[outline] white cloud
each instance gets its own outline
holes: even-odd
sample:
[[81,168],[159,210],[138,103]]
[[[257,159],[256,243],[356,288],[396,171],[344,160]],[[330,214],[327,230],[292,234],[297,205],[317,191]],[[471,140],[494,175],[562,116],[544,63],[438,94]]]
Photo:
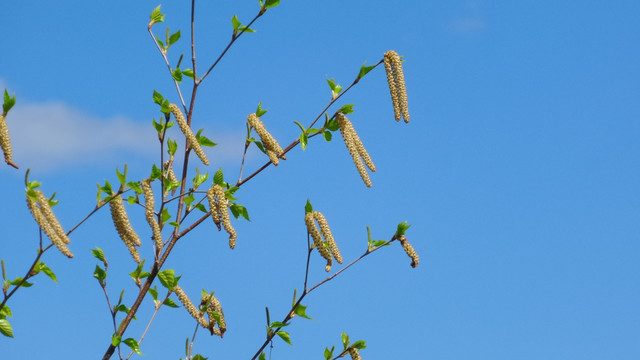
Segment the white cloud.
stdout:
[[482,5],[481,1],[469,0],[464,2],[463,1],[461,14],[452,20],[449,24],[450,30],[456,33],[467,35],[480,32],[484,30],[486,26],[486,23],[482,14]]
[[[43,171],[53,171],[83,166],[104,164],[111,168],[133,159],[146,159],[150,162],[157,161],[158,145],[157,134],[149,122],[137,122],[123,116],[104,118],[92,116],[60,102],[38,103],[27,103],[21,102],[16,104],[7,117],[15,161],[23,170],[29,167]],[[241,132],[235,133],[216,132],[216,136],[208,135],[218,146],[206,150],[213,163],[218,166],[230,161],[239,162],[242,155],[244,136]],[[170,130],[172,138],[183,139],[176,126]]]

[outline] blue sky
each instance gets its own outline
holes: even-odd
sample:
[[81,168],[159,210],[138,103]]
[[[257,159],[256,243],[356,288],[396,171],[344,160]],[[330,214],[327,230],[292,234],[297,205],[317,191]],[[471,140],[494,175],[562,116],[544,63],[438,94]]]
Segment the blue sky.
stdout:
[[[180,284],[194,298],[204,288],[217,291],[230,327],[223,341],[198,333],[195,350],[214,359],[249,359],[264,340],[264,306],[269,306],[273,319],[284,317],[294,288],[302,289],[305,260],[304,204],[307,198],[327,217],[345,259],[354,259],[365,250],[367,224],[377,239],[391,238],[398,222],[413,224],[407,235],[421,257],[421,264],[413,270],[398,243],[379,251],[307,297],[308,314],[316,320],[295,319],[289,329],[294,347],[275,340],[272,359],[322,358],[323,347],[339,344],[341,331],[368,342],[363,359],[417,358],[434,359],[637,359],[640,330],[640,189],[640,142],[640,28],[637,21],[640,3],[633,1],[599,2],[409,1],[326,1],[284,1],[255,24],[256,33],[241,37],[199,91],[193,123],[221,145],[209,151],[211,175],[222,166],[229,181],[237,178],[243,143],[244,121],[260,101],[270,112],[262,119],[281,144],[287,144],[300,133],[293,120],[308,124],[330,100],[327,77],[349,86],[362,62],[376,63],[389,48],[403,55],[412,123],[395,123],[383,68],[372,71],[338,103],[356,105],[350,118],[378,167],[371,190],[363,185],[339,136],[329,144],[316,137],[305,152],[296,147],[279,167],[267,169],[238,192],[239,203],[247,207],[253,221],[234,221],[239,234],[237,249],[228,250],[225,236],[207,221],[180,244],[166,266],[183,275]],[[159,112],[151,97],[154,89],[176,102],[176,95],[164,64],[146,31],[149,13],[159,2],[40,1],[3,3],[0,88],[16,94],[17,103],[7,118],[20,171],[0,166],[4,196],[0,210],[0,252],[10,277],[22,276],[35,253],[38,231],[24,204],[24,171],[31,166],[31,179],[42,181],[45,194],[57,193],[56,213],[65,228],[70,228],[95,207],[96,182],[117,181],[114,169],[128,163],[131,180],[147,177],[159,151],[151,121]],[[71,235],[72,260],[50,251],[43,260],[58,274],[58,284],[39,276],[34,287],[20,290],[10,301],[15,339],[0,338],[3,357],[101,358],[113,331],[103,294],[92,275],[96,262],[89,249],[103,248],[110,263],[108,289],[112,300],[125,288],[125,303],[132,304],[136,288],[126,274],[135,269],[106,212],[102,211]],[[197,5],[196,43],[200,70],[206,67],[228,43],[234,13],[245,23],[257,12],[257,0],[203,2]],[[162,309],[141,346],[148,359],[177,359],[183,356],[184,340],[193,333],[194,323],[183,309]],[[174,2],[161,5],[167,21],[153,28],[157,32],[182,30],[183,39],[169,51],[172,62],[188,50],[188,7]],[[126,335],[137,338],[144,329],[151,306],[147,302]],[[316,283],[325,277],[319,257],[314,252],[310,282]],[[143,239],[148,236],[143,212],[128,208]],[[267,158],[255,151],[248,156],[247,172],[260,167]]]

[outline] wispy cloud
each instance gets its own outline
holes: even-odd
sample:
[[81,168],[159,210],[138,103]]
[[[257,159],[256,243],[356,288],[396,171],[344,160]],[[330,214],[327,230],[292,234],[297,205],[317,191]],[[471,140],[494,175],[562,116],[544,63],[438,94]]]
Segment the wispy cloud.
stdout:
[[[42,171],[54,171],[90,165],[106,164],[110,167],[121,164],[131,158],[146,159],[150,162],[157,161],[158,147],[157,134],[149,122],[138,122],[124,116],[118,116],[103,118],[88,114],[61,102],[35,103],[18,102],[8,115],[7,120],[11,136],[15,161],[22,169],[33,168]],[[241,133],[224,133],[216,132],[216,137],[211,139],[219,145],[205,150],[220,165],[231,161],[240,162],[245,136]],[[177,127],[171,130],[171,137],[179,139],[179,146],[183,149],[184,143]]]

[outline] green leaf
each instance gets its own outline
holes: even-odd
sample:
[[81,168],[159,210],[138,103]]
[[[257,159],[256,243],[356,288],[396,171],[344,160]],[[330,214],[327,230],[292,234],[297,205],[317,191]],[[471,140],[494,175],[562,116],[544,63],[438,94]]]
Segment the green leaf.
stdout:
[[224,181],[222,168],[220,168],[214,175],[214,184],[220,185],[221,186],[225,186]]
[[171,215],[169,213],[167,208],[164,208],[161,215],[161,220],[163,224],[171,218]]
[[250,28],[243,25],[241,25],[238,30],[241,31],[243,31],[249,33],[255,33],[256,31]]
[[265,113],[266,115],[267,110],[263,110],[261,107],[261,101],[258,105],[256,112],[256,116],[258,117],[262,117]]
[[167,143],[168,147],[168,154],[171,156],[175,155],[178,146],[177,142],[171,139],[168,139]]
[[343,331],[341,335],[341,339],[345,350],[348,348],[349,344],[349,336]]
[[308,199],[305,205],[305,213],[309,213],[313,212],[313,208],[311,204],[309,199]]
[[208,358],[203,356],[199,354],[197,354],[191,358],[193,359],[191,360],[208,360]]
[[182,71],[183,75],[188,77],[192,79],[194,79],[195,76],[193,70],[189,69],[186,69]]
[[95,278],[99,281],[101,285],[103,285],[107,275],[105,270],[103,269],[98,265],[97,264],[93,274],[94,278]]
[[331,120],[327,120],[326,124],[325,125],[326,128],[331,131],[335,131],[339,130],[339,125],[337,121],[338,120],[333,119]]
[[295,124],[299,126],[299,127],[303,133],[306,133],[306,129],[300,122],[296,121],[294,121]]
[[238,20],[237,15],[234,15],[231,20],[234,31],[234,33],[236,33],[238,29],[241,24],[242,23]]
[[137,265],[136,269],[132,272],[129,274],[131,278],[135,280],[141,278],[142,271],[144,264],[145,260],[143,259],[141,263]]
[[290,337],[289,333],[288,333],[284,331],[278,331],[276,334],[281,337],[284,341],[290,345],[292,345],[291,340],[290,342]]
[[108,181],[105,181],[105,184],[101,189],[104,193],[109,195],[113,195],[112,187]]
[[125,169],[124,174],[119,172],[119,171],[116,167],[116,170],[117,176],[121,185],[124,185],[126,182],[127,167],[125,164]]
[[38,265],[39,270],[37,271],[42,272],[55,282],[57,282],[57,278],[56,276],[50,268],[43,262],[39,262]]
[[5,89],[4,93],[3,112],[5,114],[7,114],[11,108],[15,105],[16,100],[15,95],[15,93],[13,97],[9,96],[9,92]]
[[265,8],[271,8],[279,5],[280,1],[281,0],[266,0],[265,3]]
[[243,206],[238,204],[234,204],[230,206],[230,209],[233,215],[236,219],[240,216],[251,222],[247,209]]
[[166,16],[162,14],[160,9],[162,5],[159,5],[151,12],[150,17],[150,21],[148,26],[150,27],[156,23],[159,23],[164,22],[164,17]]
[[121,338],[120,336],[116,336],[116,334],[113,334],[112,337],[111,344],[116,347],[121,343]]
[[193,179],[194,189],[196,188],[203,183],[208,179],[208,172],[202,175],[199,172],[199,170],[196,166],[196,175]]
[[154,300],[157,300],[158,294],[157,286],[152,287],[154,288],[149,288],[148,292],[149,292]]
[[358,340],[360,341],[356,341],[351,347],[358,349],[365,349],[366,347],[366,342],[363,340]]
[[302,151],[306,150],[306,149],[308,142],[308,137],[306,133],[302,133],[299,138],[300,140],[301,148],[304,150]]
[[132,351],[139,355],[143,355],[136,340],[132,338],[128,338],[123,341],[127,346],[131,348]]
[[387,240],[375,240],[377,241],[373,241],[372,244],[373,247],[378,247],[384,245],[385,245],[386,241]]
[[261,152],[266,153],[266,150],[263,145],[262,142],[258,141],[254,141],[254,142],[256,145],[261,151]]
[[335,348],[335,346],[332,346],[332,348],[330,351],[328,347],[326,349],[325,347],[324,356],[326,360],[330,360],[333,356],[333,352]]
[[5,336],[8,337],[14,337],[12,328],[8,320],[4,319],[0,319],[0,333]]
[[168,224],[177,228],[181,227],[179,226],[181,225],[177,222],[173,221],[169,222]]
[[164,128],[162,124],[158,123],[154,118],[152,121],[153,126],[158,133],[159,134],[161,134]]
[[259,360],[266,360],[266,356],[265,352],[262,352],[259,357]]
[[284,327],[290,325],[290,323],[284,323],[277,321],[270,323],[269,327],[273,329]]
[[[22,282],[23,278],[21,277],[17,277],[17,278],[10,282],[10,284],[16,286]],[[24,281],[20,286],[21,287],[30,287],[34,284],[27,281]]]
[[208,211],[202,203],[200,203],[196,205],[195,208],[205,213],[209,212]]
[[412,225],[408,224],[407,225],[407,221],[405,221],[399,224],[398,223],[397,230],[395,236],[396,237],[402,236],[405,235],[406,230]]
[[[195,196],[192,194],[190,194],[184,197],[184,203],[189,207],[195,200]],[[194,180],[195,182],[195,177]]]
[[178,41],[180,39],[181,35],[181,34],[179,29],[178,31],[170,36],[168,45],[172,45]]
[[213,147],[218,145],[203,135],[201,135],[201,132],[205,129],[201,129],[197,132],[196,137],[197,139],[199,144],[203,146],[209,147]]
[[5,304],[0,310],[0,318],[5,319],[7,316],[12,317],[12,313],[8,305]]
[[159,105],[162,105],[164,101],[164,97],[158,92],[155,90],[154,89],[153,96],[153,102]]
[[159,272],[158,277],[160,281],[163,286],[170,290],[174,288],[177,284],[178,281],[175,276],[175,271],[172,269],[168,269]]
[[133,196],[129,196],[127,199],[127,203],[131,205],[132,205],[136,204],[137,200],[137,198]]
[[346,115],[347,114],[352,113],[355,111],[353,110],[354,104],[347,104],[343,106],[342,106],[339,111],[344,114]]
[[178,68],[174,70],[173,69],[172,75],[173,79],[179,83],[182,81],[182,71]]
[[181,183],[180,181],[174,182],[168,179],[164,179],[164,184],[165,190],[166,192],[171,191],[178,188],[179,187]]
[[312,318],[306,315],[306,309],[307,307],[300,304],[299,304],[295,307],[294,312],[295,314],[299,316],[304,318],[313,320]]
[[178,308],[179,306],[170,298],[166,298],[163,302],[164,305],[174,308]]
[[97,249],[92,249],[93,256],[104,263],[106,267],[107,262],[103,251],[101,248],[95,248]]
[[375,68],[375,64],[374,66],[366,66],[366,62],[361,66],[358,77],[359,79],[363,77],[374,68]]
[[162,177],[162,171],[154,164],[152,168],[150,177],[152,181],[153,180],[158,179]]
[[329,130],[323,132],[324,139],[328,142],[330,142],[332,139],[332,134]]
[[142,194],[143,192],[142,188],[140,185],[140,183],[131,181],[132,182],[127,183],[127,186],[132,189],[138,194]]

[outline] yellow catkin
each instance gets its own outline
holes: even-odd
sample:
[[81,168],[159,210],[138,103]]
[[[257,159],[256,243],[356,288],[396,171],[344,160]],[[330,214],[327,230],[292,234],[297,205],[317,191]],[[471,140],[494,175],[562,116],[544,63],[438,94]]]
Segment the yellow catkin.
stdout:
[[272,163],[277,166],[279,163],[279,158],[286,159],[282,148],[269,132],[265,128],[263,123],[255,113],[253,113],[248,116],[248,121],[251,127],[255,129],[259,136],[264,146],[266,152]]
[[327,262],[325,269],[327,272],[331,269],[332,261],[331,253],[330,252],[322,239],[320,230],[316,227],[314,213],[310,212],[305,214],[305,221],[307,229],[313,240],[314,244],[316,248],[320,254]]
[[237,237],[237,233],[231,224],[229,212],[229,205],[223,188],[219,184],[214,184],[207,192],[207,196],[209,203],[211,214],[215,224],[218,225],[221,223],[225,230],[229,235],[229,245],[231,249],[235,248]]
[[358,349],[351,347],[349,348],[348,349],[349,355],[350,355],[352,360],[362,360],[362,358],[360,354],[359,353]]
[[411,265],[414,269],[419,263],[419,257],[417,253],[410,243],[408,241],[405,236],[402,236],[397,239],[400,241],[403,248],[408,256],[412,259]]
[[163,165],[163,167],[165,171],[165,176],[169,181],[174,182],[178,182],[178,180],[174,172],[172,164],[173,157],[172,156],[171,160],[166,161]]
[[[223,312],[222,307],[218,299],[212,294],[202,297],[202,303],[206,304],[207,309],[207,313],[209,317],[210,329],[214,335],[218,335],[222,337],[226,330],[226,323]],[[213,316],[213,312],[216,312],[218,315],[219,321],[216,321]],[[218,334],[215,332],[216,328],[215,329],[213,325],[217,323],[219,328]]]
[[39,226],[51,241],[58,249],[62,254],[70,258],[74,256],[70,251],[63,240],[59,237],[56,231],[52,225],[48,222],[37,202],[27,197],[27,205],[34,219]]
[[150,179],[146,179],[141,182],[141,186],[143,190],[144,194],[145,202],[145,215],[146,219],[152,230],[152,237],[159,252],[159,250],[163,247],[161,230],[154,212],[155,202],[153,192],[150,184],[151,180]]
[[36,190],[37,202],[40,207],[42,213],[47,221],[52,227],[56,234],[65,244],[69,244],[70,240],[60,224],[57,218],[53,212],[49,203],[49,201],[41,190]]
[[0,113],[0,148],[2,148],[4,155],[5,162],[9,165],[13,167],[18,168],[18,167],[12,160],[12,148],[8,128],[4,115]]
[[[371,187],[372,185],[371,181],[362,160],[354,135],[358,137],[350,122],[342,113],[336,114],[336,119],[339,125],[341,133],[348,150],[352,157],[354,163],[362,179],[367,187]],[[371,167],[376,168],[375,167],[365,150],[364,152],[370,163]],[[363,145],[362,148],[364,150]]]
[[209,162],[204,151],[197,140],[197,139],[191,128],[189,126],[182,112],[179,107],[175,104],[170,104],[169,108],[173,114],[176,119],[181,130],[187,139],[191,148],[192,148],[203,164],[208,166]]
[[140,246],[141,242],[138,236],[133,229],[126,213],[122,198],[119,194],[109,202],[112,218],[117,231],[120,237],[126,245],[136,263],[140,263],[140,257],[135,246]]
[[200,325],[205,328],[209,328],[209,324],[205,318],[204,319],[203,313],[198,310],[191,301],[187,295],[179,285],[175,285],[172,290],[177,296],[179,300],[183,305],[184,307],[195,320],[197,320]]
[[341,264],[343,263],[343,259],[338,248],[329,226],[327,221],[323,214],[317,211],[314,211],[313,214],[314,217],[320,227],[321,232],[325,239],[333,256],[338,263]]
[[394,50],[389,50],[384,55],[384,61],[386,73],[393,104],[395,118],[397,122],[403,117],[406,124],[411,120],[410,119],[408,108],[408,100],[404,75],[402,65],[402,61],[399,55]]

